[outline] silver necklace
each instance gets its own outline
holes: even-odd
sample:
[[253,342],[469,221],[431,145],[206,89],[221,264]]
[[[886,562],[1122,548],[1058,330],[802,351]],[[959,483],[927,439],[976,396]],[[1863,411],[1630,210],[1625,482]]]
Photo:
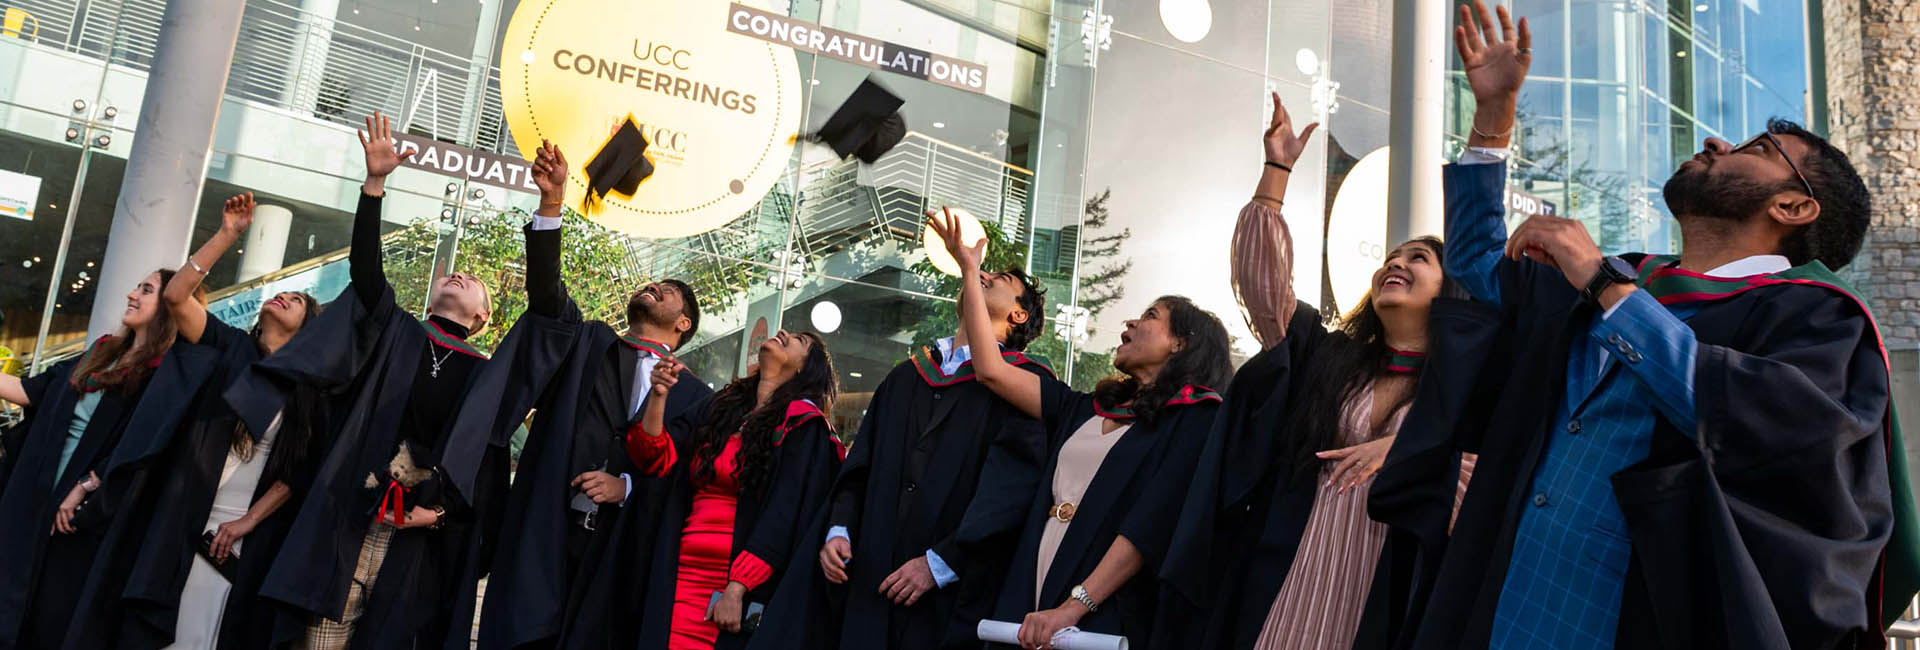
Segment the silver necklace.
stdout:
[[435,356],[433,343],[428,341],[429,355],[431,363],[430,377],[437,378],[439,372],[444,362],[448,360],[456,351],[449,349],[444,356]]

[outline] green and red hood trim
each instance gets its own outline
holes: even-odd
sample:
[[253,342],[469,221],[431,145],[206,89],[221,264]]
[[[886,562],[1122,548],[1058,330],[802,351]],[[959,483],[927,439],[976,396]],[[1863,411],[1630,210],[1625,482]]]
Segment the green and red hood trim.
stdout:
[[420,322],[430,342],[435,346],[458,352],[480,359],[485,360],[488,356],[470,344],[465,340],[448,333],[430,320],[421,320]]
[[[1220,402],[1224,400],[1219,393],[1203,386],[1187,384],[1163,405],[1167,407],[1189,405],[1207,402]],[[1134,415],[1129,405],[1112,408],[1105,408],[1095,399],[1094,410],[1098,416],[1117,421],[1128,421],[1133,419]]]
[[[951,376],[941,372],[940,364],[931,347],[923,346],[919,352],[913,355],[910,359],[923,380],[933,387],[945,387],[973,380],[975,375],[971,360],[962,363]],[[1031,364],[1045,371],[1048,376],[1056,376],[1051,368],[1040,357],[1031,357],[1019,351],[1002,350],[1001,355],[1003,360],[1012,365],[1019,366]]]
[[[1819,287],[1838,293],[1854,302],[1867,318],[1883,361],[1891,373],[1891,361],[1876,321],[1866,302],[1842,279],[1823,263],[1816,260],[1780,272],[1737,277],[1713,276],[1677,268],[1678,256],[1646,256],[1637,266],[1638,283],[1663,305],[1706,303],[1729,298],[1757,288],[1782,285],[1803,285]],[[1884,421],[1895,524],[1880,566],[1878,615],[1883,628],[1892,625],[1906,609],[1914,593],[1920,590],[1920,513],[1916,505],[1897,413],[1891,401]],[[1896,586],[1889,591],[1889,580]]]
[[[809,401],[803,399],[793,401],[788,404],[783,423],[777,427],[774,433],[774,445],[779,446],[789,432],[814,419],[825,419],[826,415],[818,406]],[[844,460],[847,448],[832,433],[831,420],[826,420],[829,433],[829,439],[833,441],[840,458]]]
[[672,359],[671,347],[662,342],[624,334],[619,337],[620,341],[637,350],[648,352],[661,359]]

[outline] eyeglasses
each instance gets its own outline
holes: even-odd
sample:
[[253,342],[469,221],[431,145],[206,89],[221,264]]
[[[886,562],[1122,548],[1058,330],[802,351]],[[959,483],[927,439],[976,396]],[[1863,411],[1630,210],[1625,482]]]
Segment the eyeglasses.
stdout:
[[1783,160],[1801,182],[1809,197],[1814,197],[1814,191],[1810,183],[1788,154],[1775,135],[1770,132],[1763,132],[1731,152],[1737,153],[1758,145],[1763,141]]

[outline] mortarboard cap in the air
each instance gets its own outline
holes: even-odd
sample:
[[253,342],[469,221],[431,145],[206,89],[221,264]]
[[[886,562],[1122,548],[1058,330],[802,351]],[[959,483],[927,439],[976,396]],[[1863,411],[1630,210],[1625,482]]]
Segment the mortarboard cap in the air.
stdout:
[[649,144],[629,115],[609,139],[589,161],[584,168],[590,190],[588,200],[589,204],[603,197],[610,191],[616,190],[625,195],[632,195],[637,189],[640,182],[652,174],[654,167],[644,154]]
[[870,165],[902,140],[906,132],[906,124],[899,112],[904,100],[888,91],[869,76],[830,117],[816,134],[815,138],[826,143],[842,158],[853,155]]

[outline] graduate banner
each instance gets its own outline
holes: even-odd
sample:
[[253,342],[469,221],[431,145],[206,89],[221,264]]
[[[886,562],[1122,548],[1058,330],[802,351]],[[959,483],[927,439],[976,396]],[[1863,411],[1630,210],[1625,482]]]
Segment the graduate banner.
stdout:
[[735,3],[730,8],[726,26],[731,31],[791,47],[796,50],[983,94],[987,71],[984,66],[809,23]]
[[617,190],[600,197],[588,216],[611,228],[642,237],[683,237],[713,230],[751,210],[785,171],[797,139],[803,104],[801,80],[792,50],[727,30],[730,4],[708,0],[523,0],[515,11],[500,47],[504,112],[515,141],[528,159],[544,139],[560,146],[570,164],[567,203],[579,207],[589,192],[584,167],[629,117],[649,144],[644,152],[654,169],[629,196]]

